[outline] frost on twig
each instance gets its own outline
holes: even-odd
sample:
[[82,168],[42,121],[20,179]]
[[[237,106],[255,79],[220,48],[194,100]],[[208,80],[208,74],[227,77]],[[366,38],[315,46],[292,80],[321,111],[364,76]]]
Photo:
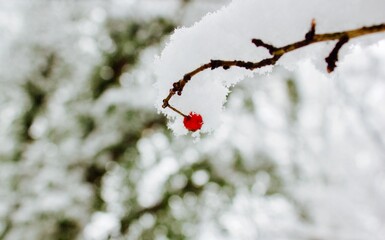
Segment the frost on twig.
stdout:
[[210,62],[202,65],[192,71],[185,74],[182,79],[174,83],[172,88],[171,88],[167,97],[163,99],[163,108],[167,108],[167,107],[181,115],[187,116],[176,108],[170,105],[169,101],[175,94],[182,95],[183,90],[186,85],[195,75],[208,69],[213,70],[221,67],[226,70],[232,67],[237,67],[252,70],[270,65],[274,65],[281,57],[287,53],[314,43],[338,40],[335,46],[329,55],[325,60],[327,64],[327,71],[330,73],[335,69],[338,58],[338,53],[342,46],[349,41],[349,39],[358,37],[369,34],[385,31],[385,24],[381,24],[368,27],[364,27],[352,30],[330,33],[320,34],[316,34],[316,23],[313,18],[310,29],[305,35],[305,39],[301,41],[295,42],[282,47],[276,47],[270,44],[268,44],[259,39],[252,39],[252,43],[259,47],[263,47],[267,49],[272,56],[257,62],[234,60],[210,60]]

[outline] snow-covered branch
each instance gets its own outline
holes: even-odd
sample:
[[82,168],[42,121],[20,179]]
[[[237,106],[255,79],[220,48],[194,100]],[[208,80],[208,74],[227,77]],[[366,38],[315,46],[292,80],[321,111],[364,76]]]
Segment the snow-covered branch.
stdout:
[[261,60],[257,62],[234,60],[210,60],[210,62],[202,65],[190,72],[185,74],[182,79],[174,83],[172,88],[171,88],[167,97],[163,99],[163,108],[168,108],[185,117],[188,116],[176,108],[170,105],[169,101],[175,94],[182,95],[183,90],[187,83],[196,75],[204,71],[209,69],[213,70],[221,67],[225,70],[235,67],[246,68],[244,69],[252,70],[270,65],[273,65],[285,54],[303,47],[316,43],[328,41],[339,40],[329,55],[325,60],[327,64],[327,71],[331,72],[335,69],[338,58],[338,53],[343,45],[349,41],[349,39],[359,37],[364,35],[376,33],[385,31],[385,24],[381,24],[368,27],[364,27],[352,30],[321,34],[315,34],[316,21],[313,19],[310,30],[306,34],[304,40],[295,42],[282,47],[276,47],[266,43],[259,39],[252,39],[252,42],[258,47],[263,47],[267,49],[272,56],[272,57]]

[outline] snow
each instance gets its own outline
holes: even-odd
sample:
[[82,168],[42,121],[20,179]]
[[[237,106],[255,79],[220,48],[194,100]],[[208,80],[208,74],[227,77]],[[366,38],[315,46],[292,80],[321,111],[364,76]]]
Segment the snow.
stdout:
[[[125,17],[137,14],[140,20],[158,16],[176,19],[185,15],[172,13],[177,7],[159,7],[164,1],[123,1],[115,0],[106,5],[85,2],[73,4],[69,1],[46,5],[38,2],[0,2],[0,63],[0,233],[6,239],[56,239],[77,231],[70,239],[139,239],[143,238],[166,239],[175,229],[186,239],[365,239],[382,240],[385,235],[385,173],[385,80],[385,40],[369,47],[363,46],[385,36],[359,38],[343,48],[344,58],[332,75],[325,74],[325,58],[334,44],[319,44],[288,54],[269,74],[255,74],[235,69],[209,71],[193,79],[182,96],[173,98],[171,103],[184,111],[201,111],[206,117],[203,132],[211,132],[196,142],[189,136],[173,136],[164,126],[152,105],[161,103],[151,87],[154,82],[154,55],[159,53],[162,43],[142,50],[136,68],[122,74],[119,85],[109,89],[95,101],[90,99],[88,85],[92,71],[102,58],[102,51],[112,52],[114,47],[104,22],[112,17]],[[308,14],[303,9],[318,11],[335,5],[336,9],[330,12],[331,19],[317,19],[319,33],[368,25],[381,20],[384,3],[380,1],[321,2],[296,2],[292,9],[302,9],[293,15],[292,10],[271,16],[271,8],[280,4],[289,9],[288,3],[239,0],[193,24],[195,19],[214,7],[216,1],[200,0],[195,2],[194,13],[186,9],[187,19],[178,19],[190,28],[180,28],[170,40],[155,66],[158,84],[165,91],[186,72],[213,58],[259,59],[268,56],[266,49],[253,47],[249,38],[258,37],[278,45],[301,39],[309,28]],[[19,140],[21,116],[31,108],[31,102],[23,84],[31,79],[36,84],[42,84],[47,95],[46,103],[36,114],[28,133],[32,140]],[[48,55],[40,49],[51,50],[59,56],[52,77],[41,83],[39,72]],[[166,203],[159,212],[146,213],[130,222],[128,231],[122,232],[124,219],[160,203]],[[98,184],[88,182],[85,171],[95,165],[106,171]],[[86,137],[77,118],[80,114],[90,115],[95,124],[95,128]],[[107,150],[117,145],[125,147],[121,162],[112,158]],[[287,79],[293,80],[298,92],[298,102],[294,103],[288,94]],[[177,134],[186,134],[182,121],[176,121],[169,124]],[[261,22],[236,26],[243,18],[257,19]],[[267,19],[289,18],[290,12],[293,19],[286,19],[283,26],[273,20],[271,27]],[[337,21],[331,16],[339,11],[346,14]],[[199,193],[190,191],[190,183],[199,188]],[[129,141],[121,135],[131,133],[134,141]],[[259,3],[257,10],[243,8]],[[155,120],[154,128],[142,123]],[[97,44],[97,48],[87,46],[88,42]],[[95,206],[96,201],[102,201],[102,206]],[[110,108],[116,109],[112,114],[107,114]],[[127,121],[127,112],[133,115]]]
[[[193,26],[180,28],[175,31],[167,45],[156,62],[155,70],[157,81],[158,98],[156,103],[157,109],[170,118],[169,126],[177,136],[188,133],[181,125],[181,117],[170,109],[161,108],[163,98],[167,96],[172,84],[182,78],[184,74],[208,62],[212,59],[256,61],[269,57],[266,49],[256,47],[250,42],[252,38],[257,38],[278,47],[303,39],[310,27],[311,20],[315,18],[317,23],[316,32],[321,33],[341,31],[368,26],[385,22],[385,1],[371,0],[311,1],[304,0],[294,1],[239,0],[233,1],[227,6],[213,13],[208,14]],[[197,75],[188,83],[183,92],[182,96],[174,96],[170,102],[170,104],[185,113],[195,111],[202,115],[205,123],[200,132],[205,133],[211,132],[219,127],[221,123],[223,107],[230,87],[246,77],[249,77],[256,73],[263,74],[267,71],[271,71],[271,66],[251,72],[246,70],[233,68],[227,71],[220,69],[208,70]],[[285,55],[279,60],[278,64],[292,70],[298,68],[298,64],[307,59],[311,59],[312,63],[322,72],[326,73],[326,64],[323,60],[330,52],[333,47],[332,43],[322,43],[313,45]],[[383,33],[352,40],[342,48],[339,59],[343,59],[348,50],[354,45],[367,45],[385,37]]]
[[90,240],[101,240],[109,238],[114,232],[118,232],[119,228],[118,225],[119,227],[118,219],[113,214],[101,212],[95,212],[92,217],[90,224],[85,228],[85,239]]

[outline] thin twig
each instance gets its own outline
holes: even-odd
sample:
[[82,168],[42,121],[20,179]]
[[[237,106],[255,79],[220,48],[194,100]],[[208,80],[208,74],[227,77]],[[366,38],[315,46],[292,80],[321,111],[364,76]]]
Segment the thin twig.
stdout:
[[344,36],[338,41],[333,49],[327,58],[325,58],[325,60],[327,64],[327,70],[329,73],[333,71],[334,70],[336,66],[336,62],[338,61],[338,53],[342,46],[349,41],[349,37],[348,36]]
[[316,26],[315,20],[313,20],[310,29],[306,34],[304,40],[289,44],[285,46],[277,48],[270,44],[268,44],[259,39],[252,39],[252,43],[259,47],[263,47],[267,49],[272,56],[271,58],[267,58],[257,62],[250,62],[234,60],[230,61],[218,60],[212,60],[208,63],[204,64],[190,72],[184,75],[184,77],[178,81],[174,83],[167,97],[163,101],[162,107],[164,108],[168,107],[179,114],[186,116],[168,103],[175,94],[181,95],[186,84],[197,74],[208,69],[214,70],[215,69],[221,67],[226,70],[232,67],[239,67],[252,70],[266,66],[275,64],[283,55],[287,53],[314,43],[337,40],[338,42],[326,60],[328,64],[328,71],[330,72],[334,70],[338,57],[338,53],[341,47],[350,39],[366,35],[385,31],[385,24],[381,24],[347,31],[321,34],[315,34]]

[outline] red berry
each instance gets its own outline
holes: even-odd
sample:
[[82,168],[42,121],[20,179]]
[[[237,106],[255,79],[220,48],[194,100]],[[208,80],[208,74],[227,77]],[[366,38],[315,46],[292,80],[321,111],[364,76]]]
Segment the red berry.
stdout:
[[201,128],[203,124],[202,116],[199,114],[194,112],[190,112],[190,114],[184,118],[183,122],[185,127],[189,130],[191,131],[195,131],[201,129]]

